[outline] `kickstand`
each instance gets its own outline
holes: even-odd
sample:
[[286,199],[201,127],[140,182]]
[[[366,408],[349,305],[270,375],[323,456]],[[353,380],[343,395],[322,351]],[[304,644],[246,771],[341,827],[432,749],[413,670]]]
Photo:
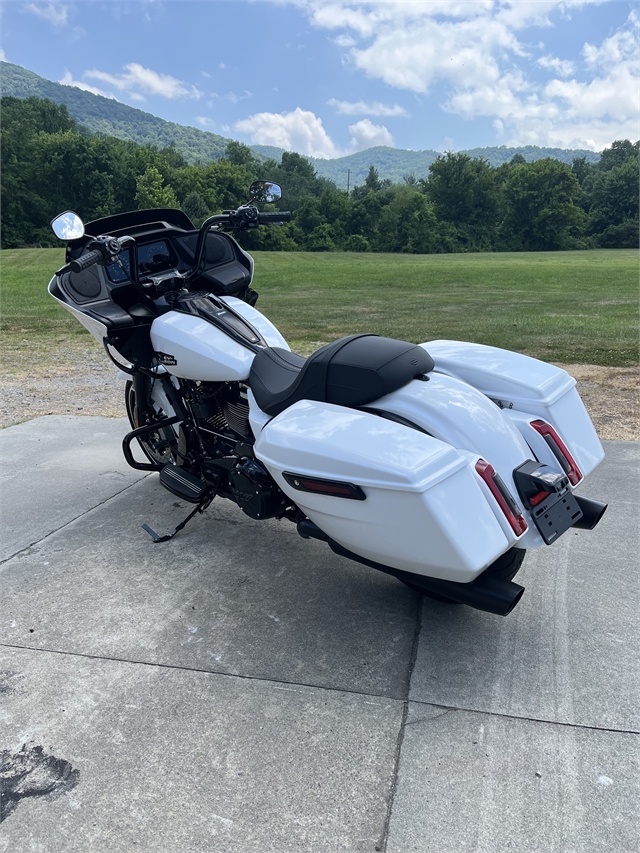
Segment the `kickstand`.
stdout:
[[158,536],[149,525],[143,523],[142,527],[152,538],[154,543],[158,543],[165,542],[171,539],[186,526],[189,521],[198,513],[203,513],[211,503],[215,495],[209,495],[180,523],[176,527],[173,531],[163,536]]

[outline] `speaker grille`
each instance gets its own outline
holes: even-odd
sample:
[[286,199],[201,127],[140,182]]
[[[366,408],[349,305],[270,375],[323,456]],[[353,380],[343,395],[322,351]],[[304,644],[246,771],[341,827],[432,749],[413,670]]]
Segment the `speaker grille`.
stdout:
[[78,273],[69,273],[66,282],[68,290],[71,296],[79,299],[79,301],[85,301],[96,298],[100,295],[102,287],[100,276],[97,268],[93,267]]

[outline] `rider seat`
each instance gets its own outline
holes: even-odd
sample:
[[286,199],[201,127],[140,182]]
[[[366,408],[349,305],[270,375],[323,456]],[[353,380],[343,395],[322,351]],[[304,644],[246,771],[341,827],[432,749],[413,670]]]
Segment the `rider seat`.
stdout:
[[275,416],[296,402],[304,399],[328,402],[347,407],[364,406],[406,385],[413,379],[433,371],[434,361],[423,347],[406,342],[368,334],[342,338],[319,349],[307,359],[281,348],[274,347],[262,349],[256,354],[250,371],[249,384],[259,407],[268,415]]

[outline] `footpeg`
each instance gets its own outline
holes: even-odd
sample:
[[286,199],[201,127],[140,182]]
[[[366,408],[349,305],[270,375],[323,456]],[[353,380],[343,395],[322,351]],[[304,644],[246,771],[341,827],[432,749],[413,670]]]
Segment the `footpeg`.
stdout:
[[205,482],[175,465],[171,464],[166,464],[160,472],[160,483],[175,495],[191,503],[200,503],[209,488]]

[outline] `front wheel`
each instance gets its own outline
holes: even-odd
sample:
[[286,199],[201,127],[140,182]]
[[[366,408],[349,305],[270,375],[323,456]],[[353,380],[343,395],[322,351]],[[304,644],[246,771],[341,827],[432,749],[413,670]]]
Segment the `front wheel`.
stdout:
[[[175,435],[170,427],[165,427],[139,437],[137,440],[146,457],[154,464],[165,465],[174,461],[176,457],[173,450],[176,444],[176,439]],[[164,417],[163,413],[158,413],[146,402],[139,406],[136,418],[136,393],[132,382],[127,380],[125,388],[125,403],[128,419],[133,429],[149,424]]]
[[[524,549],[511,548],[494,561],[484,572],[501,580],[510,581],[516,576],[522,565],[526,552]],[[460,604],[462,603],[454,600],[436,593],[426,591],[418,585],[407,581],[402,581],[406,586],[428,598],[438,601],[450,604]]]

